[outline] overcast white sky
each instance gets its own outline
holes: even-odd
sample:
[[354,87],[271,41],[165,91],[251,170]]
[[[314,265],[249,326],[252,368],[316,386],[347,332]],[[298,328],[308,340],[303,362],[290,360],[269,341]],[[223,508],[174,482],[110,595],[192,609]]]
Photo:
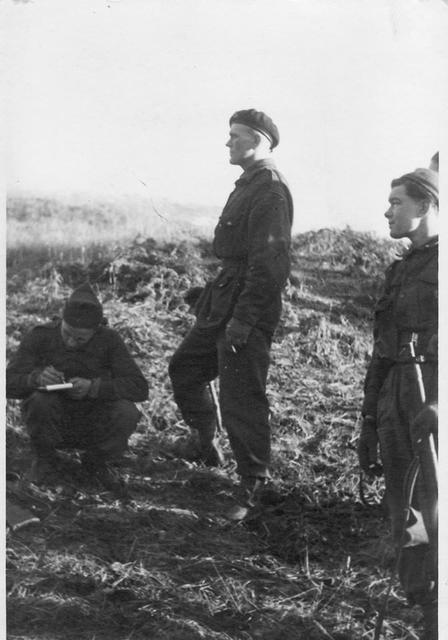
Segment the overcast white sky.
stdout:
[[281,141],[275,156],[292,189],[295,202],[297,231],[326,226],[344,226],[386,233],[383,217],[390,179],[418,166],[427,166],[431,156],[440,146],[447,110],[448,4],[442,0],[49,0],[11,1],[1,3],[6,38],[7,184],[9,191],[125,193],[166,197],[177,202],[223,205],[240,169],[229,165],[226,147],[229,115],[235,110],[252,107],[266,111],[279,126]]

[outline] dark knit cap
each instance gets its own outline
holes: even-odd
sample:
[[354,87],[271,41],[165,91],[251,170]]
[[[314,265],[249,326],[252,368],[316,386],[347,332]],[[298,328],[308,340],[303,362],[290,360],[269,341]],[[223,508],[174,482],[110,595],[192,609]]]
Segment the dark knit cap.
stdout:
[[405,180],[415,184],[424,192],[431,196],[438,202],[439,194],[439,175],[436,171],[426,168],[417,168],[412,172],[405,174],[396,180],[403,182]]
[[101,322],[103,318],[103,313],[101,304],[97,298],[90,284],[85,283],[73,291],[66,303],[63,312],[63,318],[72,328],[92,329],[97,327]]
[[230,125],[235,124],[240,124],[245,125],[267,136],[271,141],[271,148],[275,148],[279,143],[280,138],[278,129],[277,127],[269,116],[262,112],[254,109],[236,111],[230,118]]

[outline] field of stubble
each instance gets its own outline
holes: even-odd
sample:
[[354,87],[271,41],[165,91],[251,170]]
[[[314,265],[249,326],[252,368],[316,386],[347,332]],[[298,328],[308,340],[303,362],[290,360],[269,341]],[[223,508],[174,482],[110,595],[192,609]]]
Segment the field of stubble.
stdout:
[[[139,406],[143,415],[122,470],[129,492],[123,500],[84,482],[76,455],[66,453],[67,481],[73,489],[64,493],[36,488],[25,479],[31,456],[17,401],[8,401],[6,418],[7,494],[12,503],[28,509],[40,521],[6,534],[8,639],[13,640],[372,640],[376,617],[388,585],[391,564],[381,482],[364,485],[364,500],[360,499],[356,447],[363,378],[370,353],[372,308],[385,265],[391,260],[391,243],[349,230],[320,230],[296,235],[293,244],[293,271],[284,295],[284,313],[274,340],[268,386],[272,415],[272,485],[263,496],[262,505],[245,523],[229,523],[222,515],[230,505],[235,476],[233,459],[224,433],[221,437],[227,464],[220,470],[203,468],[179,456],[188,433],[172,400],[166,362],[193,321],[183,297],[187,289],[212,277],[217,267],[208,240],[183,231],[176,236],[149,238],[148,232],[120,237],[120,223],[110,238],[104,231],[111,228],[109,211],[77,217],[61,207],[57,229],[64,229],[63,237],[52,234],[51,218],[59,211],[55,203],[10,201],[8,224],[7,355],[11,354],[26,330],[58,313],[71,288],[89,277],[96,287],[110,325],[119,330],[144,371],[150,386],[149,400]],[[417,637],[419,615],[408,609],[395,578],[382,636],[391,640]],[[34,222],[44,219],[47,233],[36,237]]]

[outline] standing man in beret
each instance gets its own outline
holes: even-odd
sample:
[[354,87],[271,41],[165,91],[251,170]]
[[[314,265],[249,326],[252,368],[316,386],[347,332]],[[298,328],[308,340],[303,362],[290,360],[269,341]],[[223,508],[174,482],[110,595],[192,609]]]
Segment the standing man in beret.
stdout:
[[230,154],[230,163],[241,167],[243,171],[227,201],[215,230],[213,248],[222,265],[217,277],[206,286],[196,306],[197,322],[172,357],[169,368],[175,399],[186,422],[198,435],[201,461],[209,465],[219,465],[223,459],[216,440],[216,420],[207,382],[219,376],[221,414],[237,464],[237,471],[241,478],[241,486],[238,492],[242,505],[235,505],[234,517],[244,516],[256,493],[267,479],[270,459],[270,439],[269,410],[266,394],[266,385],[272,336],[281,314],[281,292],[289,275],[290,265],[289,253],[293,215],[293,203],[287,183],[276,167],[270,153],[279,143],[279,132],[272,120],[263,112],[250,109],[235,112],[230,119],[230,134],[226,144]]
[[[35,327],[23,340],[7,368],[6,375],[7,398],[23,399],[22,410],[34,455],[30,479],[38,484],[53,484],[59,477],[60,462],[56,449],[73,448],[83,450],[82,464],[88,473],[95,476],[107,488],[117,488],[117,480],[108,463],[120,458],[127,448],[129,435],[135,430],[140,414],[134,403],[147,400],[149,385],[117,332],[105,326],[102,307],[90,285],[87,283],[74,290],[64,307],[62,319]],[[65,383],[72,383],[72,389],[49,391],[45,387]]]
[[[388,269],[383,293],[376,306],[373,353],[365,381],[365,393],[362,411],[363,418],[358,451],[361,468],[369,475],[381,472],[377,460],[377,449],[379,443],[386,484],[386,497],[392,524],[392,532],[399,560],[399,574],[402,586],[411,605],[418,604],[423,608],[426,640],[435,640],[437,636],[437,490],[435,455],[431,458],[429,448],[433,437],[437,442],[438,365],[438,173],[430,169],[418,169],[392,181],[389,199],[390,206],[386,214],[392,239],[409,239],[410,247],[400,260],[395,261]],[[405,522],[404,515],[408,490],[406,478],[411,464],[417,455],[420,460],[420,471],[411,505],[410,518]],[[423,388],[419,382],[419,370],[422,376]]]

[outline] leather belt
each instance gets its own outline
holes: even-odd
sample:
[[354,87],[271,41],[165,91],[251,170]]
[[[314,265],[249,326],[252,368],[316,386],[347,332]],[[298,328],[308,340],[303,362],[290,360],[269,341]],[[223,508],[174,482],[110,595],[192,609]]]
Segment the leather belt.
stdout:
[[417,363],[436,362],[439,360],[432,355],[429,355],[416,353],[414,357],[411,352],[410,348],[409,343],[399,347],[398,354],[396,362],[401,363]]

